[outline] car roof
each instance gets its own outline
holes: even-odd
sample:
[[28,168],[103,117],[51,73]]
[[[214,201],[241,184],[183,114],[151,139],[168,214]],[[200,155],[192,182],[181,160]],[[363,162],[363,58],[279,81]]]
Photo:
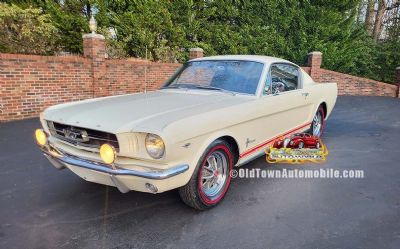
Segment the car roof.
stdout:
[[268,64],[273,63],[277,63],[277,62],[295,64],[289,61],[279,58],[269,56],[257,55],[217,55],[219,56],[215,56],[203,57],[190,60],[191,61],[195,61],[216,60],[239,60],[252,61],[264,63]]

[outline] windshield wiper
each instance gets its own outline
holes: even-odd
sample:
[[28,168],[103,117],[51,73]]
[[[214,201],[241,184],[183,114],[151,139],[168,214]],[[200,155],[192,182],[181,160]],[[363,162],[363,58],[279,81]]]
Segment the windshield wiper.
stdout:
[[174,83],[176,84],[171,84],[167,86],[161,87],[161,89],[166,89],[170,88],[177,89],[187,89],[194,88],[195,86],[194,84],[186,83]]
[[235,93],[231,91],[221,88],[211,86],[207,86],[197,85],[195,87],[198,89],[212,90],[219,91],[232,94],[235,95]]
[[198,89],[214,90],[220,91],[224,91],[224,89],[216,87],[210,86],[206,86],[196,85],[195,87]]
[[201,89],[208,90],[219,91],[236,95],[236,93],[225,89],[211,86],[207,86],[190,84],[172,84],[174,85],[170,85],[163,87],[160,88],[163,89]]
[[175,85],[171,86],[164,86],[160,88],[162,89],[175,88],[179,88],[179,86]]
[[160,88],[163,89],[172,89],[187,88],[180,85],[176,84],[173,85],[170,85],[162,87]]

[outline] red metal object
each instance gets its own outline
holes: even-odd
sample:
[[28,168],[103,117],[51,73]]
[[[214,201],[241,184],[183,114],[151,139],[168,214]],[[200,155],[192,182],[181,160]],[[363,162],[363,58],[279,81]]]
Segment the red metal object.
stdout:
[[310,148],[315,149],[313,148],[318,148],[321,146],[321,142],[319,138],[313,136],[307,133],[296,133],[289,137],[279,139],[275,141],[273,147],[276,148],[290,148],[295,149],[306,148]]

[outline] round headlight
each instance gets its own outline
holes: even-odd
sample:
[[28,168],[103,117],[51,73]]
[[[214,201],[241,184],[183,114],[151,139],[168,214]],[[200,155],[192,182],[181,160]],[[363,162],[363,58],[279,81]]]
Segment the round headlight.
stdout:
[[145,142],[146,149],[148,153],[152,158],[157,159],[161,158],[164,154],[165,150],[165,146],[163,140],[157,135],[148,133],[146,137]]
[[41,129],[36,129],[35,133],[35,137],[37,142],[39,145],[43,146],[45,145],[47,141],[47,137],[43,130]]
[[112,164],[115,161],[116,157],[116,153],[114,147],[108,144],[103,144],[100,148],[100,156],[104,163],[108,164]]

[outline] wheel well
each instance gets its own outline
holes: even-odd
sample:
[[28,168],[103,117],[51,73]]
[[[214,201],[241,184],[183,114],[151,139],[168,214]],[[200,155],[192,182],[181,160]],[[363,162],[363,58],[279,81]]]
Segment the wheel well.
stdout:
[[237,162],[239,158],[239,149],[238,145],[236,141],[233,137],[229,136],[224,136],[219,138],[217,138],[226,141],[231,147],[233,151],[232,151],[234,156],[233,160],[233,164],[234,166]]
[[325,102],[323,102],[319,105],[322,106],[324,112],[324,116],[326,119],[327,113],[327,107]]

